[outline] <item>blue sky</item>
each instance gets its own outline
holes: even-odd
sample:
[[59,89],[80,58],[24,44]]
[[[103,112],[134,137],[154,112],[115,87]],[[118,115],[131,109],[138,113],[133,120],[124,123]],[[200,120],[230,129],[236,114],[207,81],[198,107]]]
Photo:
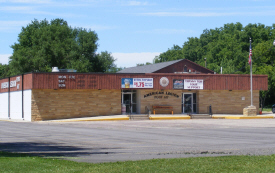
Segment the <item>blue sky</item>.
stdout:
[[202,33],[204,29],[213,29],[221,27],[227,23],[233,23],[240,22],[245,26],[250,23],[260,23],[271,27],[275,22],[275,0],[149,0],[135,0],[131,1],[123,0],[42,0],[0,0],[0,63],[6,64],[13,51],[10,47],[16,42],[22,27],[25,26],[35,19],[41,20],[45,19],[49,20],[61,18],[67,21],[70,26],[75,27],[81,27],[93,30],[98,34],[99,40],[98,52],[105,51],[111,52],[116,60],[115,63],[119,67],[130,67],[134,66],[138,63],[152,62],[153,58],[161,53],[166,51],[174,45],[182,46],[184,42],[188,40],[188,37],[199,37]]

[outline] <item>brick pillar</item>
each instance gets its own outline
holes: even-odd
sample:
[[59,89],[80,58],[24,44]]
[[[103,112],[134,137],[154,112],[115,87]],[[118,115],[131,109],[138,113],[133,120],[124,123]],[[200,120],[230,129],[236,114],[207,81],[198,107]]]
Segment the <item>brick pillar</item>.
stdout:
[[245,107],[243,110],[243,115],[246,116],[256,116],[257,110],[256,112],[256,107],[254,106],[247,106],[249,107]]

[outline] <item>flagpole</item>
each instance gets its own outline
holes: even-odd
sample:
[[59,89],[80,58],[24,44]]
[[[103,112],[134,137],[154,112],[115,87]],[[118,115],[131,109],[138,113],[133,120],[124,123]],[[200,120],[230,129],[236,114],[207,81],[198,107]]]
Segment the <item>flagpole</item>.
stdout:
[[252,80],[252,56],[251,58],[252,54],[251,52],[252,52],[251,48],[252,50],[251,45],[251,37],[250,39],[250,51],[249,49],[250,53],[251,62],[250,67],[250,81],[251,95],[251,106],[253,106],[253,95]]

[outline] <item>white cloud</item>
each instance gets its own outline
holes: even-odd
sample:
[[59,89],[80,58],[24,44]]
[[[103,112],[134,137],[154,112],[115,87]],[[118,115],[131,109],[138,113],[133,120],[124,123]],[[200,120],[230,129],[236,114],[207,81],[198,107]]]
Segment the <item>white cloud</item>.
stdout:
[[18,12],[19,11],[28,11],[34,9],[32,7],[24,6],[2,6],[4,7],[0,7],[0,11],[8,11],[9,12],[14,11]]
[[144,63],[148,62],[153,63],[153,58],[154,60],[155,56],[159,56],[161,52],[143,52],[141,53],[112,53],[112,57],[113,55],[114,59],[116,59],[115,63],[117,66],[118,67],[132,67],[136,66],[136,64],[140,63]]
[[23,26],[25,27],[26,25],[30,23],[30,21],[0,21],[0,31],[12,32],[15,31],[20,31]]
[[196,32],[191,30],[175,29],[153,29],[155,30],[141,31],[137,31],[137,33],[143,33],[147,34],[145,33],[149,34],[147,33],[152,34],[177,34],[188,33],[192,33]]
[[8,64],[9,62],[9,57],[13,55],[11,54],[0,54],[0,63],[4,64]]
[[240,12],[154,12],[144,13],[140,13],[140,15],[147,16],[167,17],[214,17],[233,16],[274,16],[275,14],[275,10],[265,10],[267,11],[262,11],[246,12],[248,11]]
[[77,27],[81,27],[87,29],[91,29],[92,31],[96,30],[94,31],[105,30],[111,30],[119,28],[115,26],[98,25],[87,25],[81,26],[81,24],[78,25],[74,24],[70,26],[72,26],[72,27],[76,26]]
[[36,4],[40,4],[51,3],[51,0],[0,0],[0,2],[4,2],[17,3],[27,3]]
[[206,17],[219,16],[223,16],[236,15],[239,13],[225,13],[209,12],[152,12],[150,13],[141,13],[141,15],[150,16],[157,16],[161,17],[165,16],[172,17],[170,16],[179,17]]
[[130,1],[126,4],[129,6],[145,6],[150,4],[147,2],[134,1]]

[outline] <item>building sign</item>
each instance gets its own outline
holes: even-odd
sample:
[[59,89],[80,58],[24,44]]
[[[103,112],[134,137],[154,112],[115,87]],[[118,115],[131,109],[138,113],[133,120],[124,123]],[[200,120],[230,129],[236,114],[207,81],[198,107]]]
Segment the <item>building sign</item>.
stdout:
[[155,91],[157,92],[152,92],[144,95],[144,98],[151,96],[154,96],[154,98],[158,97],[156,98],[162,98],[161,94],[162,95],[167,95],[163,98],[169,98],[166,96],[173,96],[179,98],[179,95],[175,93],[169,92],[159,91]]
[[65,88],[66,86],[65,82],[67,78],[68,77],[64,75],[60,75],[59,77],[58,75],[58,87],[61,88]]
[[9,87],[9,83],[8,82],[4,82],[2,83],[1,84],[1,89],[5,89]]
[[20,77],[16,77],[16,82],[19,82],[20,81]]
[[10,88],[15,87],[16,87],[16,80],[14,81],[10,81]]
[[173,82],[173,89],[184,89],[184,80],[178,80],[174,79]]
[[121,81],[121,88],[153,88],[153,78],[122,78]]
[[[61,90],[62,88],[65,89],[66,87],[67,78],[69,80],[74,80],[77,78],[73,75],[71,75],[68,77],[65,75],[59,75],[58,78],[58,86]],[[85,81],[82,82],[85,83]]]
[[196,79],[185,79],[184,82],[184,89],[203,89],[203,80],[199,79],[200,80]]
[[164,87],[168,86],[169,82],[168,78],[164,77],[163,76],[160,80],[160,84],[163,88]]
[[19,82],[20,80],[20,76],[19,78],[17,77],[16,80],[12,81],[10,81],[10,85],[9,84],[9,82],[5,82],[1,83],[1,89],[4,89],[9,88],[9,85],[10,87],[11,88],[18,86],[16,84],[16,83],[18,80],[19,79]]

